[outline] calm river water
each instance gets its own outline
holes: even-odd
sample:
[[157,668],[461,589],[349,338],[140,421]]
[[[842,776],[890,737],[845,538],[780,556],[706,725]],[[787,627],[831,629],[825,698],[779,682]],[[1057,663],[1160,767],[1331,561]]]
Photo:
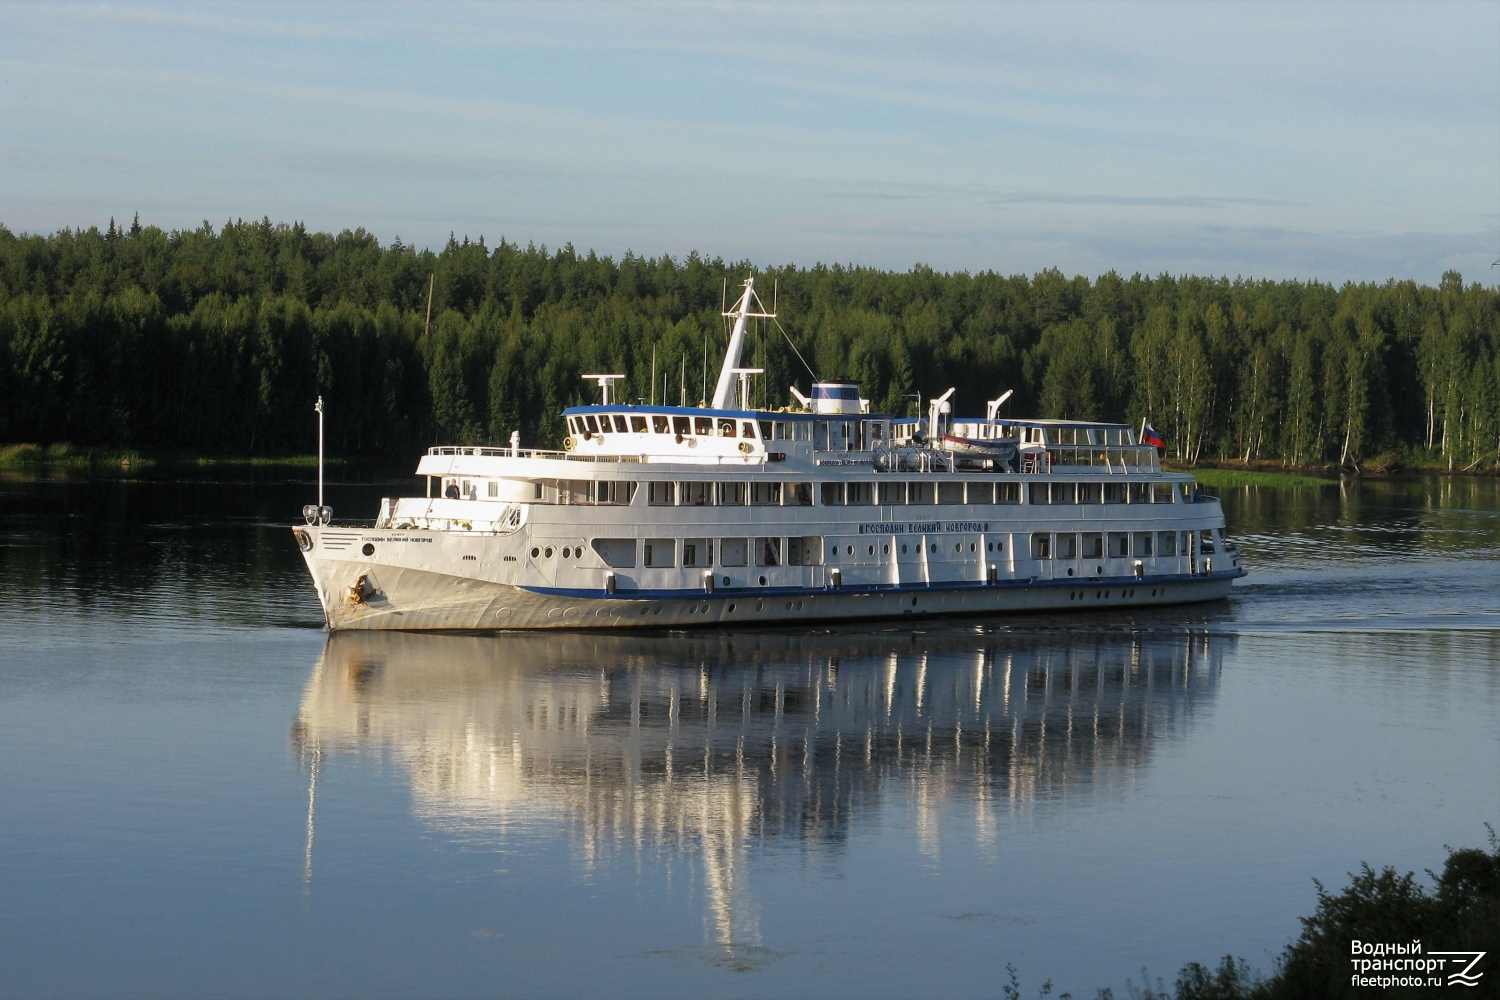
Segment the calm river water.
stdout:
[[[1414,870],[1441,866],[1445,846],[1480,846],[1500,811],[1500,489],[1496,480],[1352,482],[1327,488],[1224,491],[1228,517],[1253,572],[1226,602],[1171,610],[806,629],[651,635],[327,636],[289,528],[312,487],[232,475],[188,480],[0,478],[0,996],[997,996],[1011,963],[1031,996],[1045,978],[1081,997],[1233,951],[1266,970],[1315,904],[1314,877],[1338,888],[1362,861]],[[369,515],[398,485],[346,483],[328,491],[340,515]]]

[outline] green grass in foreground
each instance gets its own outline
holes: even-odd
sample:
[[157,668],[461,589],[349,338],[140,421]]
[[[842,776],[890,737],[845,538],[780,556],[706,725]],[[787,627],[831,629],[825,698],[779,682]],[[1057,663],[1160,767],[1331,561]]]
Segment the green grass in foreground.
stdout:
[[[224,466],[243,467],[316,468],[318,460],[316,455],[271,456],[197,455],[174,453],[143,453],[136,450],[92,447],[77,448],[67,443],[56,443],[44,446],[30,443],[0,444],[0,468],[105,468],[142,469],[162,466],[173,467],[201,467]],[[324,465],[333,468],[347,463],[342,459],[325,458]]]
[[1203,468],[1184,470],[1192,473],[1200,485],[1215,488],[1226,488],[1247,486],[1298,487],[1315,487],[1336,484],[1336,479],[1316,477],[1300,473],[1257,471],[1230,469]]

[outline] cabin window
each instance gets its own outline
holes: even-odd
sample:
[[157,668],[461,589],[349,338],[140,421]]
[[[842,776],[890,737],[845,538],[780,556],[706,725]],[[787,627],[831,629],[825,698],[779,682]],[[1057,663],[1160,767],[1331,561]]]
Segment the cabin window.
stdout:
[[674,416],[672,420],[673,429],[676,434],[690,435],[692,432],[690,419],[684,416]]
[[1177,553],[1177,533],[1172,531],[1157,532],[1157,555],[1164,557],[1174,557]]
[[584,419],[585,423],[586,431],[592,433],[598,433],[599,430],[597,421],[594,415],[586,415]]
[[902,482],[883,482],[878,485],[879,503],[889,505],[904,504],[906,500],[906,484]]
[[644,540],[643,547],[643,567],[670,567],[675,565],[675,539],[653,539],[649,538]]
[[614,429],[620,433],[627,433],[629,429],[626,417],[620,414],[613,415]]
[[787,565],[820,565],[822,560],[822,536],[805,536],[803,537],[792,537],[787,539]]
[[1081,504],[1100,504],[1102,500],[1102,484],[1096,483],[1079,483],[1077,487],[1077,502]]
[[760,421],[759,424],[760,437],[764,440],[772,440],[773,436],[773,424],[768,421]]
[[995,503],[1000,504],[1018,504],[1020,500],[1020,484],[1012,482],[995,483],[996,493]]
[[652,429],[654,433],[661,434],[670,433],[670,423],[669,419],[666,415],[658,414],[654,414],[651,418]]
[[1119,504],[1125,502],[1125,484],[1121,483],[1104,483],[1103,486],[1103,502],[1106,504]]
[[718,435],[721,437],[727,437],[732,438],[737,436],[736,421],[732,419],[725,418],[718,420]]
[[1051,501],[1055,504],[1073,504],[1077,502],[1077,483],[1052,483],[1051,488]]
[[1135,532],[1133,540],[1133,550],[1135,555],[1139,557],[1148,557],[1153,555],[1153,532]]
[[814,424],[813,437],[814,450],[825,451],[829,449],[829,435],[827,422],[819,421]]
[[782,484],[778,482],[758,482],[750,483],[750,502],[754,505],[780,505],[782,496]]
[[1165,503],[1169,504],[1174,502],[1174,492],[1173,485],[1169,483],[1153,483],[1152,488],[1153,497],[1155,503]]
[[1104,546],[1102,533],[1086,533],[1081,536],[1082,557],[1086,559],[1099,559],[1104,557]]
[[792,422],[793,436],[794,441],[807,442],[812,440],[812,423],[803,421]]
[[708,539],[684,539],[682,545],[682,566],[687,567],[706,567],[712,565],[712,541]]
[[813,502],[812,497],[812,484],[808,482],[785,483],[784,503],[793,506],[811,506]]
[[825,506],[840,506],[844,504],[844,485],[840,483],[822,483],[821,488],[821,503]]
[[487,483],[487,496],[490,498],[497,498],[499,494],[498,486],[498,482],[491,481]]
[[636,564],[636,541],[632,538],[595,538],[590,543],[593,550],[607,566],[614,568],[633,568]]
[[1213,554],[1216,550],[1214,538],[1210,531],[1203,531],[1199,533],[1200,539],[1200,552],[1204,554]]
[[635,433],[646,433],[648,429],[646,417],[642,416],[632,415],[630,418],[631,431]]
[[1190,482],[1179,484],[1183,502],[1191,502],[1194,489],[1194,484]]
[[712,493],[712,484],[707,482],[679,482],[678,487],[678,505],[695,506],[704,506],[709,504]]
[[653,481],[648,483],[648,505],[673,505],[675,491],[673,482],[665,482]]
[[763,567],[769,566],[773,567],[781,565],[782,539],[778,537],[757,537],[754,541],[755,565]]
[[585,480],[564,480],[558,482],[558,502],[567,505],[591,505],[594,501],[594,490],[595,484]]
[[742,567],[747,565],[748,540],[744,538],[726,538],[720,540],[720,565],[724,567]]
[[577,435],[581,433],[581,425],[576,417],[570,417],[565,419],[570,434]]
[[697,434],[705,436],[711,436],[713,432],[713,420],[709,417],[693,417],[694,430]]
[[1109,532],[1108,536],[1109,556],[1113,558],[1123,558],[1129,556],[1129,534],[1124,532]]
[[737,506],[746,504],[747,488],[744,482],[725,482],[716,484],[717,503],[721,505]]
[[914,505],[932,505],[934,501],[934,484],[930,482],[914,482],[908,484],[908,503]]
[[741,422],[741,436],[745,438],[756,438],[755,426],[755,422],[746,420]]
[[969,482],[967,486],[967,500],[969,504],[994,504],[994,483],[984,482],[986,483]]
[[639,484],[633,481],[600,481],[595,484],[597,503],[613,505],[629,505],[633,500]]
[[873,491],[872,484],[865,482],[851,482],[846,485],[845,493],[847,505],[870,505],[873,501]]
[[1150,487],[1151,484],[1145,483],[1129,483],[1129,502],[1135,504],[1141,504],[1153,502]]
[[1051,535],[1047,533],[1033,533],[1031,537],[1031,558],[1038,560],[1047,560],[1052,558]]
[[1070,533],[1056,535],[1055,540],[1056,557],[1060,559],[1076,559],[1078,549],[1078,535]]
[[1030,483],[1028,491],[1028,503],[1044,505],[1050,503],[1050,495],[1049,484],[1045,483]]

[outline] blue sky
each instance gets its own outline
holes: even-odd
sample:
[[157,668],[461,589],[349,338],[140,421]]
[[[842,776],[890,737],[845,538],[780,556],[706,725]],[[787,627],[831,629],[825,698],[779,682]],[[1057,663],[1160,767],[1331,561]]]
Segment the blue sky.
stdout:
[[382,240],[440,246],[450,234],[680,257],[691,251],[761,264],[855,263],[902,270],[920,262],[942,270],[1187,273],[1335,281],[1413,278],[1433,284],[1449,267],[1490,285],[1500,256],[1500,1],[1455,3],[849,3],[85,4],[0,2],[0,223],[27,233],[140,219],[169,229],[264,216],[329,231],[364,226]]

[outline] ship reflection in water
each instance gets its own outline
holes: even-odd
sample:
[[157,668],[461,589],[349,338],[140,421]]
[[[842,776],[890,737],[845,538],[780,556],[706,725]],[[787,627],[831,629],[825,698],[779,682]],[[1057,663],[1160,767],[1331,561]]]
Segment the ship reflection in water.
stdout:
[[310,771],[307,874],[311,879],[317,763],[327,754],[387,754],[408,769],[419,820],[460,839],[501,842],[520,826],[565,837],[582,866],[610,866],[618,848],[664,852],[700,865],[709,937],[718,961],[734,966],[757,949],[761,933],[748,883],[750,858],[779,839],[841,844],[895,795],[909,804],[916,819],[915,848],[932,853],[943,818],[968,813],[979,840],[994,841],[1007,815],[1111,793],[1149,762],[1155,746],[1181,736],[1196,710],[1216,693],[1226,636],[995,631],[957,625],[920,632],[714,633],[683,635],[519,634],[480,636],[350,632],[331,636],[307,687],[293,737]]

